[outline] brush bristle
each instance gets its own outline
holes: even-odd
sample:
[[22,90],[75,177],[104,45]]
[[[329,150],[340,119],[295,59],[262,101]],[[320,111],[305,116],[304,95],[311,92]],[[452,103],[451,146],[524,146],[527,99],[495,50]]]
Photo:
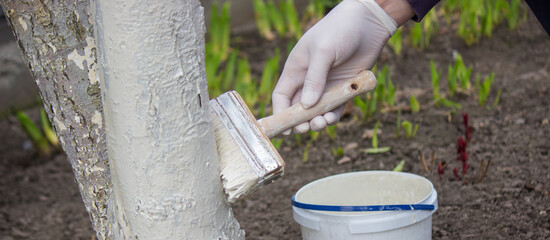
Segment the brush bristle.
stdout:
[[213,114],[213,122],[216,138],[217,149],[220,161],[220,167],[222,183],[228,197],[229,202],[233,203],[238,199],[256,188],[258,184],[259,177],[252,168],[239,147],[235,142],[229,132],[215,114]]

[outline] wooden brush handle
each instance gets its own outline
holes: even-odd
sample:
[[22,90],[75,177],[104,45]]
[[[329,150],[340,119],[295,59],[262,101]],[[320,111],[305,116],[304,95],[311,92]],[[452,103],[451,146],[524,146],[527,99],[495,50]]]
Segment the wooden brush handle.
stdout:
[[324,114],[340,106],[358,95],[363,94],[374,89],[377,83],[375,76],[371,71],[365,70],[360,73],[351,79],[327,89],[323,94],[317,104],[306,110],[300,102],[286,109],[279,113],[259,120],[258,122],[266,136],[269,138],[276,136],[286,130],[312,119],[317,116]]

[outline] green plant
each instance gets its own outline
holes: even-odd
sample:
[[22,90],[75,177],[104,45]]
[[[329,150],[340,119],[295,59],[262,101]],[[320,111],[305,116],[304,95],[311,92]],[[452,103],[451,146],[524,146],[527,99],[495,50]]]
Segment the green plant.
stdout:
[[493,108],[494,108],[498,105],[502,90],[500,88],[497,93],[497,95],[494,100],[492,107]]
[[229,12],[230,8],[230,2],[225,2],[220,9],[216,3],[212,3],[211,12],[210,27],[208,33],[208,41],[205,47],[207,49],[206,51],[214,55],[219,55],[220,60],[224,61],[228,56],[229,52],[230,38],[230,16]]
[[403,171],[404,163],[405,165],[405,160],[401,160],[394,168],[392,171],[398,172],[402,172]]
[[399,28],[394,34],[388,41],[389,46],[391,46],[393,50],[396,55],[400,55],[402,50],[403,43],[402,34],[402,28]]
[[337,147],[339,148],[333,148],[331,149],[332,151],[333,156],[337,158],[338,157],[340,157],[344,155],[344,151],[342,147]]
[[411,43],[414,48],[418,48],[422,47],[423,43],[422,38],[422,27],[420,23],[415,23],[411,29],[410,32],[410,37]]
[[439,91],[440,85],[440,72],[438,72],[436,68],[433,60],[430,60],[431,79],[432,87],[432,92],[434,101],[437,101],[440,97],[440,89]]
[[479,0],[475,1],[453,0],[448,0],[444,2],[443,9],[447,23],[450,24],[451,16],[456,16],[458,13],[459,19],[457,33],[465,42],[468,45],[478,42],[481,36],[485,36],[490,37],[496,25],[500,24],[505,19],[507,20],[509,29],[514,29],[519,23],[521,14],[525,12],[520,5],[520,0]]
[[424,48],[428,46],[430,42],[430,38],[436,33],[438,28],[436,10],[428,12],[420,23],[415,23],[410,30],[410,34],[409,36],[411,44],[414,48]]
[[285,18],[282,12],[279,8],[276,7],[274,2],[272,1],[274,0],[269,0],[266,5],[267,9],[267,14],[268,12],[270,22],[275,30],[278,34],[280,36],[285,36],[286,32],[286,25]]
[[439,97],[434,103],[435,105],[448,107],[451,108],[461,109],[462,107],[462,105],[456,102],[443,98]]
[[478,95],[479,104],[481,107],[485,106],[485,103],[487,99],[491,89],[492,84],[494,80],[494,73],[491,73],[488,77],[487,76],[481,84],[480,82],[479,89],[479,97]]
[[281,1],[280,6],[281,10],[284,14],[286,21],[288,32],[295,40],[300,39],[303,34],[303,33],[298,15],[293,0],[287,0],[285,1]]
[[225,92],[233,88],[235,80],[235,77],[237,65],[237,51],[233,51],[226,62],[226,63],[223,76],[222,87],[221,92]]
[[451,96],[455,95],[454,94],[457,90],[458,85],[457,84],[457,77],[456,70],[452,65],[448,67],[448,73],[447,80],[449,91],[449,95]]
[[471,85],[470,81],[470,77],[472,72],[472,67],[466,67],[462,57],[459,53],[455,52],[454,54],[455,58],[454,64],[448,67],[448,78],[447,78],[449,90],[449,93],[452,97],[459,87],[462,91],[466,91],[470,90]]
[[309,131],[310,141],[313,142],[317,141],[320,135],[320,132]]
[[308,142],[305,147],[304,150],[302,157],[302,163],[304,163],[308,161],[309,159],[309,150],[311,146],[311,144],[312,143]]
[[325,130],[325,131],[331,140],[334,140],[336,138],[337,128],[337,124],[334,125],[328,126],[327,126]]
[[275,138],[271,139],[271,141],[273,145],[275,148],[276,149],[278,150],[284,141],[283,139],[278,138]]
[[253,0],[253,5],[255,16],[256,25],[261,36],[266,39],[268,40],[272,40],[276,37],[273,34],[271,29],[270,16],[268,9],[264,1],[262,0]]
[[375,125],[374,129],[373,130],[373,134],[371,142],[371,148],[366,148],[364,151],[364,152],[372,154],[382,153],[387,152],[391,150],[390,147],[379,147],[378,144],[378,139],[377,132],[380,122],[379,120]]
[[52,129],[51,124],[48,118],[44,109],[42,108],[40,111],[41,126],[44,133],[45,138],[47,139],[50,144],[56,148],[60,147],[59,141],[57,137]]
[[455,65],[454,66],[456,74],[456,76],[460,82],[460,86],[462,90],[469,90],[471,85],[470,80],[470,76],[472,71],[472,67],[466,67],[463,61],[463,60],[462,56],[458,53],[456,53]]
[[440,93],[440,73],[436,68],[433,60],[430,60],[431,79],[432,87],[433,103],[436,105],[442,105],[447,107],[456,108],[461,108],[461,105],[457,103],[444,98]]
[[375,93],[376,93],[378,98],[378,102],[383,103],[385,103],[390,106],[395,106],[395,98],[396,88],[395,88],[391,79],[390,71],[388,69],[387,65],[384,65],[381,71],[376,71],[376,76],[378,83],[377,88],[376,86]]
[[376,93],[376,92],[373,93],[369,92],[365,94],[365,99],[364,99],[360,96],[358,96],[353,99],[354,105],[358,107],[360,109],[361,115],[361,122],[365,122],[368,118],[372,117],[376,111],[377,100]]
[[415,136],[418,129],[418,124],[415,124],[413,129],[413,125],[411,122],[407,121],[403,121],[401,124],[402,128],[404,129],[406,138],[410,138]]
[[52,153],[52,149],[51,149],[47,139],[42,133],[33,121],[22,111],[17,111],[16,116],[24,131],[32,142],[34,146],[40,155],[48,156]]
[[295,134],[296,145],[299,146],[303,145],[302,144],[302,138],[301,134]]
[[412,113],[416,113],[420,111],[420,107],[419,103],[414,95],[411,95],[410,100],[410,108]]
[[270,104],[271,100],[271,92],[273,91],[274,85],[273,85],[277,80],[279,76],[279,67],[280,53],[279,49],[275,49],[275,55],[267,60],[264,67],[260,81],[259,89],[258,91],[261,104]]
[[237,65],[237,75],[235,85],[235,91],[239,92],[245,102],[250,109],[254,109],[255,106],[259,100],[259,95],[257,90],[258,88],[256,81],[252,77],[250,67],[248,60],[244,59],[239,59]]

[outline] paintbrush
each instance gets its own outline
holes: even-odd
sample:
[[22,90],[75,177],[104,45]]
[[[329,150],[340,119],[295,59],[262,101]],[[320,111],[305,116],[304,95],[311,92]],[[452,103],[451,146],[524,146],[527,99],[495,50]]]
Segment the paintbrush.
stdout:
[[237,92],[229,91],[210,101],[213,112],[213,121],[218,154],[220,161],[221,177],[226,194],[227,193],[229,202],[234,202],[261,186],[271,182],[282,175],[285,163],[269,139],[297,125],[310,120],[317,116],[330,111],[359,95],[372,90],[376,87],[376,79],[372,72],[366,70],[351,79],[332,87],[325,91],[317,104],[307,110],[299,103],[292,106],[277,114],[261,119],[257,121]]

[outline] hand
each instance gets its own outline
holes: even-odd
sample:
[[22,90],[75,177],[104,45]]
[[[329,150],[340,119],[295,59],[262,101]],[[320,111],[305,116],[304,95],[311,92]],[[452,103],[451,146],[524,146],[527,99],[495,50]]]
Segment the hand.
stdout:
[[[282,73],[273,93],[273,113],[275,114],[299,102],[308,108],[317,103],[325,89],[353,77],[363,70],[372,68],[387,41],[396,30],[399,25],[373,0],[344,0],[320,21],[304,34],[291,52],[286,62]],[[344,109],[343,105],[321,116],[317,116],[310,121],[294,127],[294,133],[303,133],[310,130],[319,131],[329,125],[335,124],[339,119]],[[290,134],[289,130],[284,134]]]

